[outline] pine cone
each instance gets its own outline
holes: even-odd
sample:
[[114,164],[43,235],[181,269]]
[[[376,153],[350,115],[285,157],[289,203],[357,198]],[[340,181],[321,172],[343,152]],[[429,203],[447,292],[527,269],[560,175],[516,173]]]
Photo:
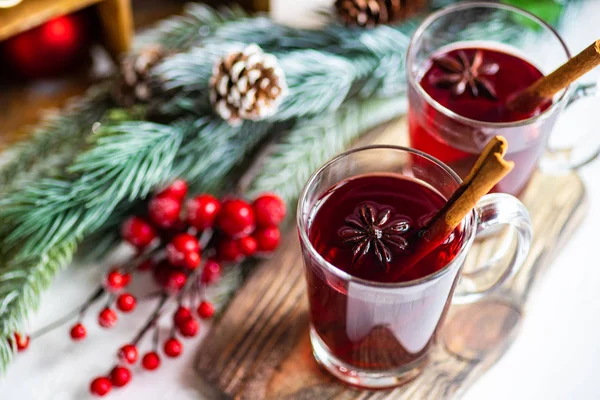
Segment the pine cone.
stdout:
[[421,10],[428,4],[428,0],[336,0],[335,5],[339,18],[347,25],[356,25],[362,27],[373,27],[382,24],[397,22]]
[[151,99],[153,90],[150,75],[151,68],[158,64],[167,54],[165,50],[159,46],[151,46],[141,50],[138,54],[129,55],[121,61],[120,70],[120,76],[114,93],[116,102],[122,106],[129,107],[137,103],[146,103]]
[[259,46],[253,44],[247,46],[243,51],[230,53],[224,57],[215,64],[210,82],[211,91],[210,96],[211,102],[216,113],[232,125],[238,125],[244,120],[260,120],[275,114],[280,104],[288,91],[284,74],[277,61],[276,57],[270,54],[265,54]]

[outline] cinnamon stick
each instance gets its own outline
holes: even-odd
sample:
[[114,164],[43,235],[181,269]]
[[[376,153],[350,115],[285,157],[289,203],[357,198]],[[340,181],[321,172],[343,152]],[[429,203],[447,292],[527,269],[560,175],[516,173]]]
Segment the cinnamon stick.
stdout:
[[514,163],[503,159],[507,149],[507,140],[501,136],[494,136],[486,146],[467,177],[443,207],[439,210],[426,227],[424,232],[414,245],[413,253],[400,271],[400,277],[408,273],[416,264],[420,260],[445,241],[454,230],[475,206],[480,199],[485,195],[505,176],[512,170]]
[[554,71],[548,75],[541,78],[508,102],[507,109],[526,113],[533,110],[544,101],[551,100],[556,93],[565,88],[580,77],[600,64],[600,39],[599,39]]

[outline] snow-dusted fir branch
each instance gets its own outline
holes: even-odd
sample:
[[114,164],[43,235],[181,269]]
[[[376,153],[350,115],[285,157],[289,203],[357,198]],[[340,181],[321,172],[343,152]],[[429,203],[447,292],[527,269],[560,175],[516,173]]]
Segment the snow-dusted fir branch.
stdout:
[[141,33],[135,40],[135,50],[141,49],[150,44],[159,44],[167,49],[171,50],[182,51],[198,43],[203,39],[211,36],[220,27],[228,23],[235,21],[242,21],[250,17],[240,6],[222,7],[217,10],[205,5],[194,3],[189,3],[186,6],[182,15],[165,20],[159,23],[153,28]]
[[279,194],[289,205],[291,210],[295,208],[295,203],[302,188],[312,173],[330,158],[346,149],[350,143],[362,133],[378,125],[404,113],[406,109],[406,98],[397,98],[349,102],[334,113],[329,113],[300,121],[291,129],[283,134],[270,148],[267,153],[259,160],[258,171],[247,186],[246,193],[250,197],[257,193],[271,191]]
[[19,143],[0,155],[0,194],[16,187],[21,186],[24,181],[32,180],[41,176],[50,176],[58,172],[73,159],[73,157],[85,143],[87,138],[92,132],[92,124],[99,120],[109,107],[110,103],[108,92],[109,84],[92,87],[84,96],[71,100],[64,110],[52,112],[35,128],[30,139]]

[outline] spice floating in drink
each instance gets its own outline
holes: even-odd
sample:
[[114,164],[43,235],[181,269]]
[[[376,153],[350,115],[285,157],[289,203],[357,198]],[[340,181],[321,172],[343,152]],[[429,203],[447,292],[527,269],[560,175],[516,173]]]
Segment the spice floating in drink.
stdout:
[[[409,108],[409,132],[411,146],[435,157],[446,163],[464,178],[472,167],[482,147],[490,139],[477,121],[485,123],[512,123],[529,119],[541,114],[553,103],[548,99],[527,112],[509,109],[505,105],[510,99],[544,76],[540,70],[506,46],[501,48],[473,47],[460,47],[456,45],[449,50],[434,54],[424,66],[419,85],[430,98],[444,108],[444,112],[425,101],[422,108],[414,107]],[[538,158],[544,150],[546,135],[537,128],[524,126],[519,134],[511,139],[511,152],[506,158],[515,162],[516,169],[497,185],[494,190],[518,195],[524,187],[535,169]],[[460,118],[472,120],[473,124]],[[413,97],[410,103],[417,104]]]

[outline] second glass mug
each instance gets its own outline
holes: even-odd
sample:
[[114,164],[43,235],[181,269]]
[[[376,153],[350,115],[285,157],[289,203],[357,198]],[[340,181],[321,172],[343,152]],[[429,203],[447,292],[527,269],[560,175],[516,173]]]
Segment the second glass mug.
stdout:
[[[417,29],[411,40],[407,55],[407,71],[409,106],[408,114],[410,146],[432,155],[449,165],[463,178],[467,175],[481,151],[490,138],[496,135],[503,135],[509,143],[506,159],[516,162],[514,170],[497,185],[494,191],[519,195],[525,188],[545,151],[550,134],[560,113],[573,101],[593,93],[588,87],[570,87],[557,96],[552,105],[538,115],[520,121],[503,123],[484,122],[467,118],[457,114],[441,105],[428,94],[419,83],[433,56],[453,47],[478,47],[503,49],[531,63],[547,74],[568,60],[571,55],[564,41],[552,27],[532,14],[518,8],[504,4],[485,2],[468,2],[447,7],[431,15]],[[544,164],[555,170],[568,170],[586,163],[598,156],[597,152],[585,152],[592,157],[558,163],[548,158]],[[483,19],[489,21],[484,33],[480,30]],[[473,29],[478,23],[479,29]]]
[[[297,211],[297,221],[306,274],[311,326],[310,335],[314,355],[317,361],[336,377],[351,385],[366,388],[385,388],[395,386],[415,377],[426,364],[429,352],[451,303],[466,303],[480,300],[518,271],[530,249],[532,228],[528,212],[520,201],[508,194],[492,194],[485,196],[461,223],[462,242],[455,258],[437,272],[413,281],[397,283],[378,283],[354,277],[330,264],[314,248],[309,238],[311,221],[323,200],[322,196],[333,186],[342,181],[359,175],[389,173],[409,177],[437,191],[446,199],[459,187],[461,180],[450,168],[434,158],[416,150],[394,146],[372,146],[349,151],[328,162],[311,177],[302,192]],[[517,235],[515,254],[507,268],[498,277],[483,268],[469,274],[461,273],[465,259],[477,234],[504,224],[513,225]],[[457,289],[459,278],[465,282],[459,286],[472,289]],[[496,278],[491,286],[483,287],[491,278]]]

